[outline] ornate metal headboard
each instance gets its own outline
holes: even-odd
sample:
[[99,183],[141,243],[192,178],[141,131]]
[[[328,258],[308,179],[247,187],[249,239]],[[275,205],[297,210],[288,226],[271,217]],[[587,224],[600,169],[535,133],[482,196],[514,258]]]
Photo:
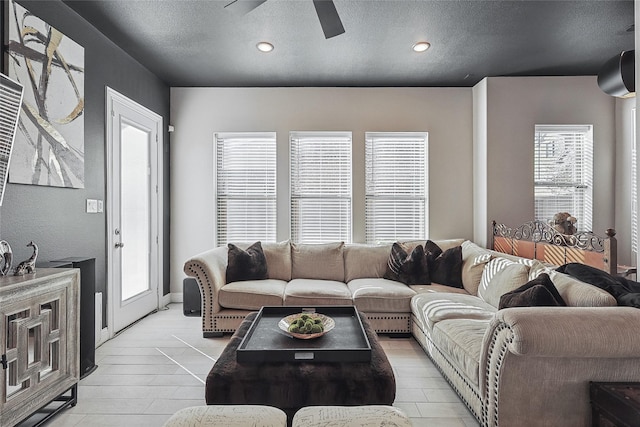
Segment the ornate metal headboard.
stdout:
[[528,222],[516,228],[510,228],[503,224],[499,224],[493,221],[492,248],[497,251],[558,265],[574,262],[586,264],[603,270],[613,275],[617,274],[617,242],[614,229],[607,229],[605,237],[601,237],[591,232],[583,232],[572,235],[561,234],[550,226],[540,221],[534,221]]

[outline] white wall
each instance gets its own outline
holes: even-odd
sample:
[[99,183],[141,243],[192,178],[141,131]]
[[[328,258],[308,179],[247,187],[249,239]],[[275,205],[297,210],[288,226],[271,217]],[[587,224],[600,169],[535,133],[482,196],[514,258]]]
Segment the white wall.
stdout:
[[617,232],[618,248],[618,263],[624,265],[635,265],[635,254],[632,261],[631,240],[631,171],[633,136],[633,122],[635,118],[632,111],[636,104],[636,98],[629,98],[625,99],[615,98],[616,139],[615,207],[615,228]]
[[[594,194],[593,231],[603,236],[607,228],[615,227],[615,100],[600,90],[595,76],[580,77],[491,77],[478,84],[486,84],[486,103],[473,105],[477,108],[486,108],[486,178],[483,170],[476,169],[474,179],[487,180],[487,198],[486,213],[483,206],[475,204],[476,214],[512,226],[517,226],[532,219],[534,214],[533,181],[533,144],[535,124],[594,124]],[[485,232],[475,229],[474,238],[479,242],[490,241],[489,228]],[[475,135],[476,143],[481,142],[482,135]]]
[[472,199],[472,88],[171,88],[171,124],[175,126],[171,139],[171,293],[182,293],[183,265],[186,259],[213,246],[214,237],[213,136],[215,132],[232,131],[276,131],[278,140],[278,240],[289,239],[289,177],[288,136],[290,131],[320,130],[353,131],[353,242],[363,242],[365,234],[364,214],[364,135],[366,131],[429,131],[429,229],[431,239],[452,237],[473,238]]
[[487,226],[490,220],[488,217],[488,181],[487,183],[488,173],[487,168],[488,162],[487,155],[488,149],[487,130],[487,79],[484,79],[473,87],[473,169],[474,167],[473,178],[474,234],[473,241],[482,246],[488,247],[489,243],[488,236],[486,232]]

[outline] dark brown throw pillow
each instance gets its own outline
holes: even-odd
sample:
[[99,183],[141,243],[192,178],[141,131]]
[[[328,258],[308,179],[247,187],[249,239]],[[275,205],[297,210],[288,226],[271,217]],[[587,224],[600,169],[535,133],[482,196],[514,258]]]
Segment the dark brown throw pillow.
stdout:
[[499,309],[514,307],[549,306],[566,306],[565,302],[554,285],[548,274],[542,272],[538,277],[530,281],[518,288],[510,292],[503,294],[500,298],[499,305]]
[[443,252],[441,248],[429,239],[425,245],[427,253],[426,255],[429,268],[429,276],[432,282],[452,287],[463,288],[462,277],[462,247],[458,246],[448,249]]
[[260,240],[249,247],[245,251],[230,243],[228,245],[228,261],[226,271],[226,283],[239,281],[268,279],[266,257],[265,257]]
[[440,256],[443,252],[441,248],[434,242],[430,240],[426,240],[428,241],[425,244],[425,252],[428,258],[431,259],[435,259]]
[[401,282],[407,285],[426,284],[430,284],[428,272],[427,261],[425,256],[424,249],[421,245],[417,246],[408,254],[408,248],[402,244],[397,242],[393,244],[387,264],[387,269],[384,276],[387,279]]

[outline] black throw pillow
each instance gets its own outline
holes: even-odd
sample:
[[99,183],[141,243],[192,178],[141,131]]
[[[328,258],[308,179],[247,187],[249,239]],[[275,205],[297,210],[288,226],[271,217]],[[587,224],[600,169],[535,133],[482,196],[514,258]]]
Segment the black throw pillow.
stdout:
[[407,246],[397,242],[393,244],[387,264],[387,269],[383,278],[401,282],[407,285],[426,284],[430,284],[427,264],[427,260],[422,245],[416,246],[409,254]]
[[499,309],[514,307],[551,306],[566,306],[566,304],[554,285],[548,274],[542,272],[538,277],[530,281],[518,288],[510,292],[503,294],[500,298],[499,305]]
[[228,261],[226,271],[226,283],[241,281],[267,279],[267,262],[260,241],[258,241],[244,251],[233,244],[228,243]]
[[432,282],[452,287],[463,288],[462,277],[462,247],[458,246],[448,249],[443,252],[441,248],[429,239],[425,245],[430,278]]

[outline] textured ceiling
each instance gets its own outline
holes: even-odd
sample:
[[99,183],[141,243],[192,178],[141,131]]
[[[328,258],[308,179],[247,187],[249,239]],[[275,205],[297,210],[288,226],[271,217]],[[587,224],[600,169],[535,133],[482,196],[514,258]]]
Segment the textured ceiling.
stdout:
[[[605,61],[622,51],[634,49],[633,0],[524,1],[516,0],[433,1],[334,0],[346,32],[332,39],[325,39],[311,0],[270,0],[243,16],[223,7],[232,0],[65,0],[65,3],[171,86],[258,87],[281,86],[471,86],[488,76],[595,75]],[[411,45],[424,39],[433,45],[428,51],[419,54],[412,51]],[[274,51],[267,54],[259,52],[254,46],[260,41],[268,41],[275,45]]]

